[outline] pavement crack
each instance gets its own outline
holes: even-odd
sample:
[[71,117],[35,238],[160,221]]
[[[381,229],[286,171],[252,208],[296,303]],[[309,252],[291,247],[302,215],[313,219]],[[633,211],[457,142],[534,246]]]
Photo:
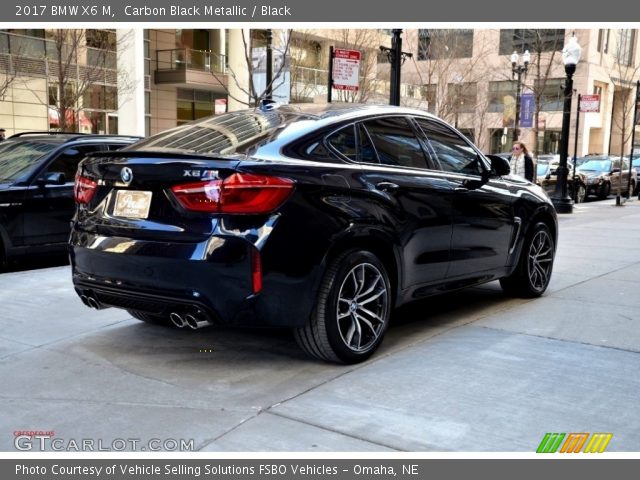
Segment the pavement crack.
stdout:
[[520,332],[506,329],[482,325],[480,325],[475,327],[484,329],[510,333],[515,335],[519,335],[543,339],[565,343],[568,343],[593,347],[614,350],[636,354],[640,353],[640,351],[609,345],[605,345],[575,340],[566,339],[524,332]]
[[360,441],[400,452],[408,451],[397,447],[373,440],[357,435],[350,433],[346,433],[342,431],[317,424],[294,417],[272,410],[265,410],[264,413],[269,414],[293,421],[329,432],[337,434]]

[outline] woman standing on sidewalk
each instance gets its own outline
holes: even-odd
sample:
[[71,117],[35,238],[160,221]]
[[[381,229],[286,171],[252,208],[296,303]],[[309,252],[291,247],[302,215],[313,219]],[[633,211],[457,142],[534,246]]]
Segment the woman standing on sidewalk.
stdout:
[[512,153],[510,161],[511,173],[512,175],[516,175],[524,178],[529,181],[533,182],[533,161],[525,145],[521,142],[514,142],[512,149]]

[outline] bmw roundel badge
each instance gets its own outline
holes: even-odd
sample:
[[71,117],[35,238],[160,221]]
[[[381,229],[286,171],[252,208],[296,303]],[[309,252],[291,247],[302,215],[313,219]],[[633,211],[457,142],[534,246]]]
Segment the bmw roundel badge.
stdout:
[[133,174],[132,170],[128,167],[124,167],[121,171],[120,175],[123,182],[127,184],[131,182],[133,178]]

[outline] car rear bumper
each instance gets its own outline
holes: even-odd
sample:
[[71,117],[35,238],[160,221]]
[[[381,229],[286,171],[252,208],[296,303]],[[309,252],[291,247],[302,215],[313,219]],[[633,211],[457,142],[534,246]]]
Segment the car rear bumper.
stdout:
[[173,311],[182,314],[196,311],[203,312],[210,323],[229,325],[298,327],[304,325],[309,317],[315,301],[315,284],[320,271],[319,267],[310,274],[293,278],[270,270],[268,264],[262,264],[262,289],[254,294],[252,257],[258,250],[251,242],[241,236],[213,236],[200,243],[175,243],[137,240],[121,237],[108,237],[73,231],[70,240],[70,251],[74,288],[86,304],[88,298],[94,299],[98,308],[115,307],[168,317]]

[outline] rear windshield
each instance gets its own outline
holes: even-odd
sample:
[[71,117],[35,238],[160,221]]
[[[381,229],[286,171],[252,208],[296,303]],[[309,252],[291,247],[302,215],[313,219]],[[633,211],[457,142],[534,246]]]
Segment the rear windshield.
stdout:
[[23,140],[17,141],[8,140],[0,144],[0,183],[14,183],[26,180],[34,170],[38,167],[40,158],[48,153],[59,145],[49,142],[27,141]]
[[266,144],[291,122],[309,117],[298,112],[247,110],[224,114],[188,123],[145,139],[124,150],[133,151],[184,152],[203,154],[234,155],[239,154],[250,156],[261,146]]

